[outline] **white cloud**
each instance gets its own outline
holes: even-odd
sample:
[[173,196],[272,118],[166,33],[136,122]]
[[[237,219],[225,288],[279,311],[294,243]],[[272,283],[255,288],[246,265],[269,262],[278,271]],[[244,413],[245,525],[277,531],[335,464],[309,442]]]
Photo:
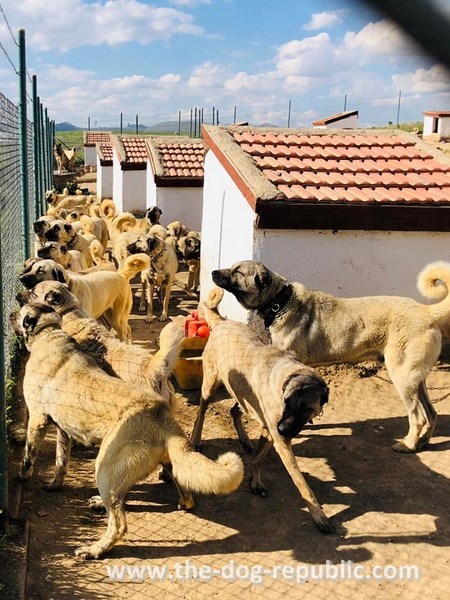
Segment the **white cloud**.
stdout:
[[220,65],[207,61],[194,69],[186,84],[190,87],[188,88],[195,89],[199,94],[202,90],[217,87],[222,87],[226,74],[226,68]]
[[20,2],[7,0],[10,9],[8,13],[16,15],[15,19],[20,22],[24,20],[31,33],[27,38],[27,42],[31,48],[40,51],[55,51],[63,53],[82,46],[115,45],[134,42],[145,46],[157,40],[167,40],[178,34],[199,36],[206,35],[203,29],[195,23],[195,19],[192,15],[174,8],[156,7],[139,0],[108,0],[91,4],[78,0],[65,0],[61,3],[49,2],[45,0],[24,0]]
[[170,3],[176,5],[176,6],[191,7],[195,7],[196,5],[205,4],[211,4],[211,0],[169,0]]
[[293,40],[282,45],[278,48],[275,59],[276,63],[276,67],[280,74],[286,76],[292,75],[297,76],[315,76],[328,73],[333,70],[335,61],[335,48],[330,39],[330,36],[326,33],[321,33],[316,36],[305,38],[301,40]]
[[303,26],[303,29],[309,31],[328,28],[338,24],[343,20],[338,10],[333,12],[312,13],[311,21]]
[[414,51],[417,52],[417,48],[410,39],[394,22],[387,19],[383,19],[374,23],[369,23],[358,32],[346,32],[344,40],[344,49],[372,55],[407,55]]
[[449,71],[439,64],[435,64],[430,69],[420,68],[413,72],[393,75],[392,79],[397,88],[408,93],[429,94],[441,92],[446,92],[450,91],[450,76]]

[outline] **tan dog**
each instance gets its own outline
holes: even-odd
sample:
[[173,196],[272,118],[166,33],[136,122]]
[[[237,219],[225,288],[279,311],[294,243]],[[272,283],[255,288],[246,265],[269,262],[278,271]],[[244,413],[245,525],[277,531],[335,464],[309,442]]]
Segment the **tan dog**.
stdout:
[[[238,487],[242,479],[243,469],[241,460],[234,453],[226,453],[214,462],[193,451],[186,436],[172,414],[168,403],[159,395],[141,387],[129,384],[104,372],[93,359],[81,351],[75,341],[61,330],[59,315],[48,306],[36,304],[28,304],[10,316],[15,332],[23,336],[30,354],[26,367],[24,382],[24,395],[29,412],[26,446],[20,476],[21,481],[27,481],[32,474],[34,462],[49,425],[52,421],[69,436],[86,445],[101,444],[96,461],[96,482],[103,502],[108,512],[108,527],[102,538],[91,545],[78,548],[75,553],[85,559],[99,558],[119,541],[125,534],[127,529],[124,508],[126,494],[133,485],[143,479],[159,465],[171,463],[175,479],[189,490],[205,493],[230,493]],[[66,467],[57,463],[57,469]]]
[[142,290],[139,307],[139,311],[144,311],[147,307],[146,322],[150,322],[154,320],[153,307],[153,298],[155,287],[159,288],[160,296],[163,306],[159,321],[166,321],[168,318],[169,304],[172,287],[178,268],[178,262],[175,251],[163,240],[155,235],[149,234],[145,236],[139,236],[136,241],[128,244],[127,251],[132,255],[138,253],[146,252],[150,258],[150,264],[149,269],[141,272]]
[[78,222],[82,234],[88,234],[95,237],[103,247],[104,251],[107,249],[109,234],[106,222],[100,217],[87,215],[91,207],[86,206],[86,207],[72,211],[67,215],[66,220],[74,226]]
[[189,270],[188,281],[186,288],[187,294],[195,294],[198,289],[200,278],[200,263],[201,241],[201,235],[199,232],[191,231],[185,236],[181,237],[178,241],[178,249],[183,261],[187,264]]
[[47,240],[45,236],[46,231],[48,230],[52,223],[56,220],[55,217],[48,215],[43,215],[33,222],[33,230],[35,234],[35,255],[37,255],[38,250],[43,247]]
[[[322,412],[322,408],[328,399],[328,390],[324,381],[310,368],[301,363],[290,353],[266,344],[245,324],[223,319],[217,312],[217,306],[223,295],[223,290],[215,288],[205,304],[205,317],[212,331],[203,353],[203,377],[200,405],[192,436],[192,442],[195,448],[199,444],[206,410],[214,391],[220,383],[224,384],[228,392],[244,410],[259,421],[262,426],[262,432],[251,473],[251,491],[265,498],[268,490],[261,481],[261,467],[272,444],[304,500],[318,529],[324,533],[332,533],[333,529],[298,467],[291,445],[291,439],[296,436],[309,421]],[[243,428],[240,432],[241,442],[250,443],[246,435],[242,438]]]
[[[353,363],[383,358],[391,380],[408,411],[409,431],[405,438],[394,445],[393,450],[401,452],[413,452],[428,443],[434,431],[436,420],[436,412],[428,396],[426,385],[426,376],[435,364],[441,349],[441,334],[439,326],[450,318],[450,295],[436,305],[422,305],[409,298],[389,296],[379,296],[356,298],[340,298],[318,291],[310,290],[300,283],[289,283],[287,279],[268,269],[260,262],[244,261],[235,264],[229,269],[213,271],[212,276],[214,283],[232,293],[242,306],[250,310],[255,310],[264,321],[271,334],[273,344],[283,349],[291,351],[302,361],[310,365],[319,365],[347,362]],[[441,279],[446,280],[448,274],[442,270]]]
[[41,281],[51,280],[66,283],[71,291],[77,296],[82,307],[94,318],[103,317],[113,329],[117,331],[120,340],[131,342],[131,331],[128,324],[128,320],[132,306],[132,293],[129,282],[132,277],[149,266],[149,257],[144,254],[129,257],[121,270],[116,272],[102,270],[88,273],[84,275],[68,272],[60,265],[51,260],[42,260],[25,267],[19,277],[20,281],[28,289],[32,288]]
[[83,254],[76,250],[67,250],[67,248],[58,242],[46,242],[37,252],[38,257],[45,259],[49,259],[53,260],[68,270],[75,272],[79,272],[88,268],[86,261]]
[[[418,275],[417,286],[422,295],[433,302],[441,302],[449,297],[450,285],[450,262],[437,261],[426,266]],[[450,343],[450,315],[446,320],[445,316],[439,319],[439,326],[442,334],[443,342],[447,344]]]
[[45,232],[46,241],[53,241],[58,242],[65,246],[69,250],[79,250],[84,256],[88,266],[92,266],[92,256],[89,249],[91,239],[88,240],[78,233],[70,223],[61,219],[58,219],[51,223],[49,228]]

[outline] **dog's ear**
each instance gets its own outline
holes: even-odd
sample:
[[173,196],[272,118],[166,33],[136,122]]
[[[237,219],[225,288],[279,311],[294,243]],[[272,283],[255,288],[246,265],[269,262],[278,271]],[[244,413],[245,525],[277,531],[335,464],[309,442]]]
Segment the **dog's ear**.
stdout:
[[29,294],[30,294],[29,290],[21,290],[16,294],[15,298],[21,308],[23,306],[29,301]]
[[38,321],[38,317],[35,315],[28,314],[23,318],[22,325],[23,328],[26,333],[32,333],[34,330]]
[[64,226],[64,230],[65,228],[66,232],[70,232],[72,228],[72,225],[69,223],[65,223]]
[[270,285],[271,281],[270,271],[262,264],[257,264],[254,279],[256,286],[261,289]]
[[135,254],[139,252],[138,248],[137,250],[136,242],[130,243],[132,244],[127,245],[127,251],[131,254]]
[[65,277],[64,276],[64,272],[59,269],[54,268],[53,270],[52,268],[52,277],[55,281],[59,281],[61,283],[66,283]]
[[45,294],[44,298],[47,303],[52,306],[60,306],[63,304],[64,298],[60,291],[55,290],[51,290]]
[[66,246],[62,245],[60,248],[61,253],[63,254],[67,254],[68,251]]

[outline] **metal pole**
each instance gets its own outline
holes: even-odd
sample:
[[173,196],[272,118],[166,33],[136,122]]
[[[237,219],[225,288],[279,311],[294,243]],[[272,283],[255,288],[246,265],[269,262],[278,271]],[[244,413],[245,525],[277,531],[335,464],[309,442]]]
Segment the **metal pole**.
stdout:
[[120,113],[120,133],[122,136],[123,130],[123,113]]
[[216,109],[216,125],[219,125],[219,109]]
[[138,118],[138,114],[136,114],[136,122],[135,126],[136,136],[138,133],[139,129]]
[[237,108],[235,104],[234,108],[234,112],[233,123],[236,123],[237,112]]
[[215,108],[213,105],[212,110],[212,125],[215,125]]
[[400,108],[401,100],[401,90],[399,90],[398,102],[397,113],[397,123],[396,121],[397,129],[399,126]]
[[27,82],[26,63],[25,30],[19,29],[19,90],[20,102],[19,111],[20,133],[20,158],[21,180],[21,196],[22,218],[22,231],[24,260],[30,257],[30,235],[29,202],[28,169],[28,146],[27,123],[27,97],[26,80]]
[[179,110],[178,117],[178,135],[182,134],[181,133],[181,110]]
[[195,107],[194,112],[194,137],[197,137],[197,107]]
[[289,100],[288,113],[287,125],[288,129],[290,127],[291,113],[291,100]]
[[88,125],[88,131],[90,131],[90,116],[88,116],[88,122],[87,127]]
[[0,367],[1,371],[0,376],[0,530],[7,533],[9,522],[8,489],[8,471],[7,448],[6,411],[6,387],[5,382],[6,378],[5,367],[5,346],[4,342],[6,334],[4,330],[3,286],[3,276],[2,271],[3,269],[1,231],[0,227],[0,313],[1,317],[0,342]]
[[37,220],[41,215],[41,203],[42,199],[41,194],[41,188],[39,164],[39,128],[38,121],[39,119],[37,89],[37,75],[32,75],[33,113],[33,137],[35,181],[35,215]]
[[346,111],[347,103],[347,94],[345,94],[344,101],[344,106],[343,110],[344,112]]
[[190,125],[189,136],[192,137],[192,122],[193,114],[193,110],[191,107],[190,112]]

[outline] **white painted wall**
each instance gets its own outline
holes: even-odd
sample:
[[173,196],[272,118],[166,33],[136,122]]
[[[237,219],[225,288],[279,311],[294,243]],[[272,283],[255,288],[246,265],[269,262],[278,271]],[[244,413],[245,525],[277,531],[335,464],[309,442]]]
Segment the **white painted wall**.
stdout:
[[[201,276],[200,283],[201,287],[200,302],[204,300],[212,286],[211,272],[216,269],[229,267],[235,262],[253,257],[253,224],[256,216],[237,187],[228,175],[223,167],[212,152],[208,151],[205,158],[205,175],[203,193],[203,204],[201,258]],[[227,292],[219,308],[222,315],[242,321],[247,321],[247,311],[240,307],[232,295]]]
[[[213,154],[210,150],[206,155],[202,234],[201,302],[212,286],[211,271],[218,268],[229,268],[233,263],[243,260],[259,260],[269,268],[295,281],[300,281],[308,287],[344,297],[355,297],[367,295],[393,295],[406,296],[425,302],[416,289],[417,274],[430,262],[449,259],[450,233],[350,231],[288,230],[258,230],[253,228],[255,215],[242,195]],[[225,293],[220,312],[229,318],[246,322],[250,316],[237,302],[231,294]]]
[[101,199],[108,198],[113,198],[113,166],[102,166],[100,163],[100,158],[97,154],[97,197]]
[[149,161],[147,161],[146,176],[146,208],[153,206],[159,206],[157,202],[157,187],[154,179],[154,175]]
[[84,146],[84,162],[85,166],[95,166],[97,163],[97,156],[96,147],[94,146]]
[[437,117],[438,121],[438,129],[437,134],[433,132],[433,124],[435,117],[428,115],[424,115],[424,121],[423,136],[437,135],[441,137],[450,137],[450,117]]
[[190,229],[196,231],[201,231],[202,223],[203,191],[203,187],[157,187],[157,198],[156,205],[163,211],[161,217],[161,223],[164,225],[176,220],[180,221]]
[[145,211],[146,207],[146,170],[122,170],[116,151],[113,149],[113,192],[112,197],[118,211]]
[[321,129],[333,129],[354,128],[358,128],[358,115],[354,115],[339,120],[335,122],[324,125],[317,126],[313,126],[314,128]]

